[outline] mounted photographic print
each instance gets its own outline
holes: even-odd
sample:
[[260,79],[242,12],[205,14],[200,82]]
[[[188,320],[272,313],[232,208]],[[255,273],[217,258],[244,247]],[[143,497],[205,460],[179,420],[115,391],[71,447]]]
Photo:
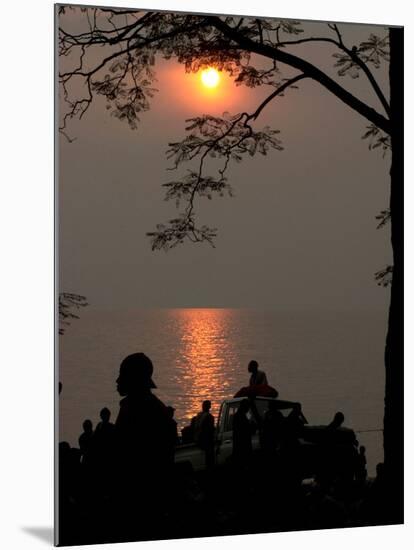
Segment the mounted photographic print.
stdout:
[[73,5],[56,5],[56,173],[57,219],[56,496],[55,543],[60,546],[397,524],[403,522],[403,28],[363,24],[306,21],[234,15],[183,13]]

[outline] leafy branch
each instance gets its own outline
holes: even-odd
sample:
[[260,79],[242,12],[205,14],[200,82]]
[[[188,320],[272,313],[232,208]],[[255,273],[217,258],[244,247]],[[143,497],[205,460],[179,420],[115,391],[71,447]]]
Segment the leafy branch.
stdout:
[[375,273],[375,279],[378,285],[380,286],[387,287],[391,285],[392,281],[393,270],[393,266],[391,265],[387,265],[386,267],[380,270]]
[[367,147],[371,150],[381,148],[383,153],[383,159],[391,149],[391,139],[390,135],[385,133],[379,129],[376,125],[372,124],[367,127],[367,131],[362,137],[362,139],[367,139],[369,143]]
[[[368,140],[370,149],[381,148],[384,156],[390,148],[390,107],[372,72],[384,61],[389,61],[389,37],[382,38],[372,34],[358,45],[348,47],[337,24],[329,24],[327,36],[305,36],[300,21],[224,16],[187,15],[104,8],[79,8],[86,18],[88,30],[73,32],[64,27],[65,7],[59,9],[62,17],[59,33],[59,53],[72,68],[61,70],[59,77],[63,101],[67,108],[62,114],[61,132],[70,139],[66,131],[69,120],[83,117],[97,94],[106,98],[108,111],[135,130],[138,126],[140,114],[150,108],[150,101],[156,91],[155,63],[158,55],[167,59],[176,59],[189,72],[196,72],[208,66],[227,72],[237,84],[252,87],[265,86],[273,90],[254,112],[216,117],[205,115],[187,120],[186,137],[181,141],[170,143],[167,153],[174,171],[184,164],[190,165],[182,176],[164,184],[166,200],[173,200],[182,211],[166,224],[158,224],[155,231],[148,233],[153,249],[169,249],[188,239],[192,242],[209,242],[212,246],[218,230],[196,224],[195,210],[196,200],[233,193],[227,177],[230,162],[240,162],[244,156],[265,155],[271,149],[282,150],[277,131],[267,127],[257,130],[253,124],[266,106],[288,89],[295,88],[300,79],[309,78],[318,83],[367,120],[369,124],[363,138]],[[333,55],[339,76],[365,74],[387,115],[385,116],[350,92],[317,66],[291,52],[296,46],[307,43],[328,43],[338,49]],[[297,75],[288,79],[281,77],[281,65],[297,71]],[[79,80],[86,92],[84,96],[79,95]],[[208,173],[207,168],[211,165],[215,173]],[[91,51],[104,53],[88,55]]]
[[377,225],[377,229],[379,229],[385,226],[391,219],[391,212],[389,208],[388,209],[381,211],[381,213],[375,217],[377,218],[375,219],[379,220],[379,224]]
[[79,316],[73,312],[74,309],[79,311],[79,309],[87,306],[88,304],[86,297],[71,293],[63,292],[59,294],[59,335],[64,335],[65,327],[70,325],[72,319],[79,319]]
[[[180,142],[170,143],[166,156],[174,162],[173,170],[183,163],[190,162],[197,157],[200,157],[198,171],[191,170],[181,179],[163,184],[167,189],[166,200],[175,199],[177,208],[184,200],[185,208],[179,217],[170,220],[169,224],[158,224],[155,231],[146,234],[151,238],[153,250],[167,250],[183,243],[187,237],[192,242],[201,242],[205,241],[214,246],[214,238],[217,234],[217,230],[204,225],[200,229],[195,226],[194,208],[196,196],[211,199],[214,193],[224,196],[226,190],[231,197],[232,191],[226,176],[230,161],[240,162],[245,155],[253,156],[257,153],[267,155],[269,149],[284,150],[278,137],[279,131],[266,126],[261,130],[254,130],[251,124],[257,118],[268,103],[277,95],[282,95],[288,87],[294,88],[296,83],[305,77],[301,74],[286,80],[250,114],[245,112],[233,116],[226,113],[221,117],[205,115],[187,120],[186,131],[190,133]],[[217,172],[217,177],[204,176],[204,164],[207,157],[221,159],[221,164]]]

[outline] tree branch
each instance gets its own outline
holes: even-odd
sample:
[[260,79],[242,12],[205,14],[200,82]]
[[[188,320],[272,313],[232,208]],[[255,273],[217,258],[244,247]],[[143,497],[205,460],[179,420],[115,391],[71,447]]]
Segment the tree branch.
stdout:
[[212,16],[210,20],[212,25],[226,36],[242,47],[253,53],[278,61],[289,66],[297,69],[310,78],[316,81],[354,110],[387,133],[389,134],[391,130],[391,126],[390,121],[371,107],[367,105],[341,86],[335,81],[311,63],[292,54],[283,51],[273,46],[266,44],[260,44],[236,31],[217,16]]
[[298,45],[313,42],[320,42],[331,43],[343,51],[362,69],[372,86],[384,109],[388,116],[390,116],[390,107],[375,78],[368,66],[358,55],[355,51],[351,50],[345,46],[339,33],[339,31],[335,25],[337,34],[338,32],[339,41],[325,37],[311,37],[302,39],[285,41],[277,43],[277,47],[284,47],[288,45]]
[[357,53],[347,49],[348,48],[343,48],[348,54],[354,62],[358,64],[366,75],[372,86],[376,94],[384,108],[389,117],[391,113],[390,107],[375,78],[365,62],[359,57]]
[[274,91],[273,93],[268,96],[256,110],[256,111],[247,118],[247,121],[251,119],[256,120],[265,106],[277,96],[282,94],[286,89],[294,84],[300,80],[306,78],[306,74],[300,74],[288,80]]
[[277,47],[283,47],[291,45],[297,45],[310,42],[327,42],[332,44],[338,47],[341,47],[339,43],[335,40],[331,38],[325,37],[310,37],[306,38],[294,40],[282,41],[284,42],[278,41],[277,43]]

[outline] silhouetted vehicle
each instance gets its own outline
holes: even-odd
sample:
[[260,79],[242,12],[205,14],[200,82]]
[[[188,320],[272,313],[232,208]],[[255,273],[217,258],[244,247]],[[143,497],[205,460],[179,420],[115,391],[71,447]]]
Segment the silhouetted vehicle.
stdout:
[[[301,477],[305,478],[328,473],[333,474],[354,475],[357,455],[356,439],[354,431],[348,428],[341,427],[334,430],[324,426],[310,426],[302,412],[300,403],[265,397],[256,397],[250,401],[252,405],[246,416],[253,425],[252,445],[253,453],[258,457],[262,451],[261,431],[265,417],[272,401],[272,410],[278,410],[282,414],[284,427],[279,439],[282,443],[277,451],[280,454],[294,453],[295,462],[299,465]],[[214,453],[216,466],[221,466],[231,462],[233,449],[233,420],[241,402],[246,398],[232,398],[224,401],[220,408],[215,437],[215,446]],[[195,472],[205,469],[205,460],[203,451],[193,443],[188,443],[176,446],[175,463],[190,465]]]

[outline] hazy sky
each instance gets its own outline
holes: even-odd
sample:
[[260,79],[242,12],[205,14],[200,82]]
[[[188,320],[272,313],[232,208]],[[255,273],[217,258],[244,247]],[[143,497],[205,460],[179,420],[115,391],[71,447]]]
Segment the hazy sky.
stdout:
[[[316,83],[305,79],[298,88],[269,104],[256,123],[257,128],[267,125],[280,130],[285,151],[270,151],[266,157],[258,155],[230,167],[229,178],[235,193],[234,198],[201,199],[197,204],[198,220],[218,229],[215,249],[205,244],[186,244],[168,252],[152,252],[146,232],[177,215],[174,202],[164,202],[162,185],[178,175],[166,170],[171,164],[164,155],[169,142],[184,138],[185,119],[205,113],[252,111],[271,90],[237,87],[226,77],[213,96],[205,94],[196,75],[186,75],[182,66],[173,60],[159,62],[156,66],[159,90],[135,131],[109,114],[102,99],[95,101],[85,117],[71,126],[70,133],[77,138],[72,144],[60,137],[59,173],[60,225],[60,290],[86,295],[91,306],[102,308],[173,307],[261,307],[285,309],[382,309],[388,306],[389,293],[375,284],[373,273],[390,262],[389,229],[376,230],[376,215],[387,206],[389,194],[389,162],[377,151],[369,151],[367,142],[360,139],[368,122]],[[335,76],[330,46],[297,46],[296,51]],[[370,32],[384,35],[387,29],[350,25],[342,27],[344,39],[350,46],[368,37]],[[340,83],[379,110],[365,77],[355,80],[345,76]],[[388,90],[386,65],[374,73],[384,90]],[[305,22],[304,30],[314,27],[313,35],[326,27]]]

